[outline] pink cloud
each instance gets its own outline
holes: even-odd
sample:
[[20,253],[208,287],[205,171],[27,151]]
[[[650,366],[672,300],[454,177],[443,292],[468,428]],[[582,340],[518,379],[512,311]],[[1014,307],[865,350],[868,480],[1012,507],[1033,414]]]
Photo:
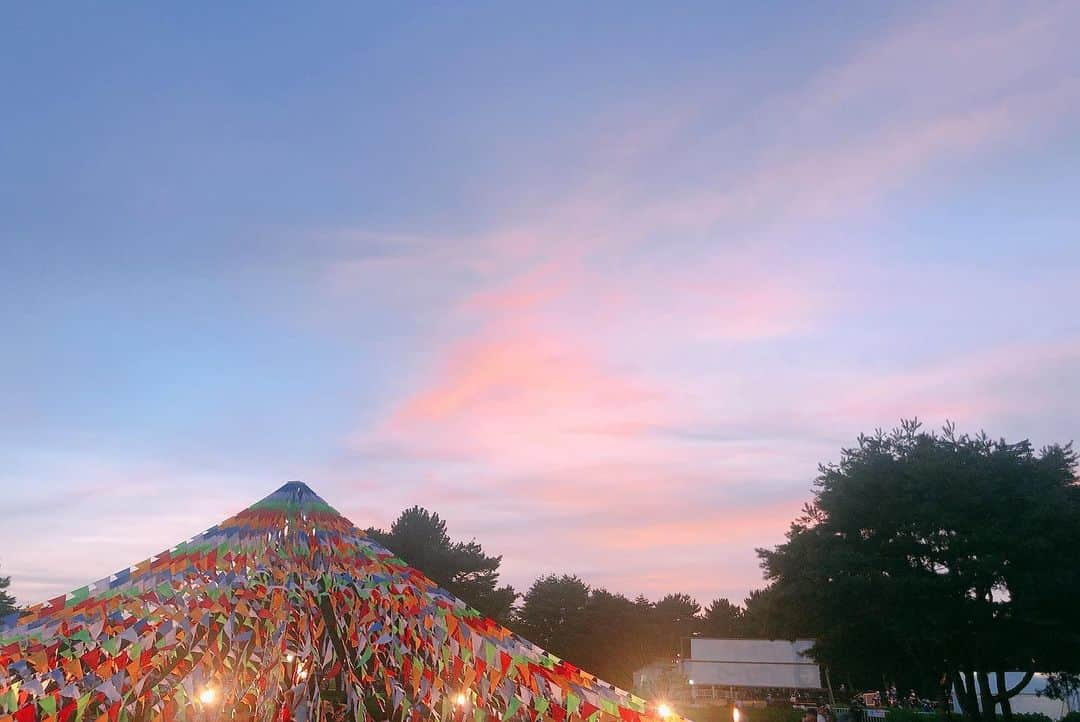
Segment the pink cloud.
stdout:
[[557,447],[564,453],[583,453],[588,445],[577,438],[576,429],[606,422],[614,418],[656,414],[660,406],[660,394],[631,376],[613,371],[572,338],[523,327],[512,329],[496,327],[451,345],[435,363],[424,384],[400,401],[386,418],[372,438],[402,444],[418,440],[419,446],[450,447],[481,455],[490,462],[518,465],[543,460]]
[[[1026,406],[1046,408],[1045,385],[1030,382],[1042,352],[1027,347],[1015,359],[985,364],[969,351],[953,364],[928,363],[905,373],[863,368],[858,357],[838,355],[824,368],[796,342],[826,336],[844,314],[857,314],[868,292],[849,276],[877,262],[858,240],[829,246],[817,234],[824,226],[842,238],[874,216],[895,191],[918,183],[946,188],[955,162],[1006,146],[1015,138],[1052,129],[1077,113],[1080,86],[1060,70],[1062,29],[1075,10],[1063,3],[1019,20],[1005,4],[985,14],[955,6],[906,21],[783,97],[763,99],[755,117],[766,138],[753,154],[740,154],[725,132],[686,139],[695,117],[708,115],[710,98],[630,119],[614,141],[599,136],[579,175],[568,175],[564,197],[497,219],[490,230],[450,244],[432,243],[426,255],[354,265],[339,277],[338,292],[385,287],[405,273],[421,288],[407,300],[427,321],[420,365],[403,375],[404,387],[372,425],[352,434],[354,448],[442,466],[409,489],[413,501],[437,500],[469,524],[470,510],[482,503],[494,526],[472,525],[494,549],[527,556],[530,544],[498,528],[545,523],[564,526],[566,556],[581,553],[596,570],[613,561],[613,551],[694,545],[717,550],[734,538],[752,560],[749,542],[760,534],[780,536],[807,493],[816,466],[869,426],[912,415],[993,419]],[[674,494],[697,500],[710,486],[740,490],[764,476],[790,484],[788,498],[747,510],[705,501],[701,510],[670,502]],[[651,181],[678,150],[718,161],[682,188]],[[645,588],[660,590],[683,564],[656,559]],[[1029,398],[998,383],[1008,376],[1011,389],[1036,388]],[[820,343],[852,343],[843,335]],[[621,568],[610,579],[633,578]]]
[[1080,343],[1068,341],[1041,345],[1008,345],[933,363],[908,371],[860,379],[856,387],[837,398],[836,413],[852,419],[874,419],[918,415],[925,419],[986,423],[1012,416],[1042,413],[1073,383],[1080,383]]
[[666,518],[645,513],[636,524],[607,525],[602,522],[587,526],[574,536],[582,543],[602,549],[627,550],[655,548],[705,547],[742,542],[750,547],[764,539],[780,537],[797,516],[803,500],[793,500],[754,508],[730,509],[719,508],[689,513],[685,510],[677,516]]
[[646,400],[648,393],[628,381],[602,372],[599,367],[555,338],[541,335],[516,337],[472,339],[450,350],[434,383],[406,400],[393,414],[388,423],[389,428],[405,428],[419,424],[452,421],[467,415],[528,416],[544,415],[547,409],[557,409],[564,412],[573,406],[578,413],[595,404],[632,404]]

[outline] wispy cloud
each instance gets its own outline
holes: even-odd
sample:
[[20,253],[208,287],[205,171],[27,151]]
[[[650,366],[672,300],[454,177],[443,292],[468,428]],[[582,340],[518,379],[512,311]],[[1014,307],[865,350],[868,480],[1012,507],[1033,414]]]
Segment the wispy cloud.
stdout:
[[[453,108],[490,136],[479,160],[433,115],[440,132],[409,139],[428,187],[415,188],[393,175],[408,157],[394,150],[378,168],[368,144],[350,145],[350,124],[373,109],[336,115],[342,126],[307,130],[334,138],[310,198],[289,199],[250,176],[250,194],[303,208],[236,240],[225,226],[184,226],[175,246],[118,245],[114,256],[138,255],[144,265],[96,264],[104,285],[140,287],[94,306],[87,329],[70,336],[72,310],[64,306],[30,332],[32,352],[15,366],[6,393],[16,418],[0,449],[22,451],[7,473],[26,492],[6,501],[21,521],[4,529],[3,572],[15,574],[20,596],[38,597],[130,563],[136,547],[151,553],[236,511],[287,477],[303,476],[359,525],[386,524],[401,507],[419,502],[443,513],[455,535],[475,536],[503,558],[509,579],[520,586],[543,571],[575,571],[620,591],[720,593],[738,597],[759,580],[752,547],[779,541],[817,469],[861,431],[911,415],[1045,440],[1068,438],[1076,429],[1080,326],[1069,316],[1080,260],[1059,227],[1055,242],[1005,237],[990,217],[996,204],[1027,202],[1033,223],[1066,207],[1071,187],[1030,189],[1009,174],[1038,175],[1035,160],[1072,152],[1080,106],[1077,3],[957,3],[900,9],[886,21],[842,28],[859,36],[813,54],[800,47],[768,47],[777,37],[763,31],[753,51],[678,53],[678,63],[656,61],[657,84],[615,73],[629,91],[620,103],[578,87],[578,101],[543,100],[530,137],[472,108]],[[107,449],[95,424],[68,413],[83,367],[61,363],[56,398],[45,404],[27,374],[72,348],[111,347],[119,322],[133,339],[154,330],[139,359],[123,349],[101,357],[90,400],[131,421]],[[62,437],[72,450],[28,453],[43,422],[55,417],[91,434]],[[163,417],[154,436],[183,437],[132,451],[132,425]],[[168,385],[191,361],[205,366],[181,392],[155,396],[144,388]],[[63,259],[63,279],[81,274],[92,243]],[[44,519],[84,542],[59,546]],[[203,255],[174,253],[203,235],[210,239]],[[157,309],[140,303],[177,275]],[[51,304],[68,289],[42,285],[32,290]],[[209,318],[239,302],[244,312],[208,326]],[[160,312],[198,318],[173,329]],[[48,267],[41,257],[18,253],[26,268]],[[934,220],[936,204],[965,209]],[[164,347],[190,335],[186,355]],[[1027,262],[1025,243],[1039,247],[1039,263]],[[272,379],[264,366],[281,358]]]
[[[724,134],[690,133],[705,107],[630,120],[618,137],[600,140],[584,169],[571,178],[562,202],[520,213],[509,222],[409,262],[415,273],[446,293],[443,304],[425,311],[434,322],[411,387],[388,407],[379,422],[352,435],[355,449],[392,449],[403,459],[449,459],[465,465],[446,499],[483,501],[485,507],[506,506],[511,495],[532,511],[574,506],[597,519],[575,532],[577,521],[560,526],[590,558],[611,561],[608,551],[725,542],[767,528],[780,535],[807,491],[817,463],[869,423],[910,415],[994,419],[1023,405],[994,391],[995,378],[1022,368],[982,373],[957,360],[954,370],[930,367],[900,375],[862,371],[856,359],[836,358],[834,370],[819,369],[816,349],[800,369],[800,349],[827,341],[866,289],[848,274],[873,262],[874,253],[836,239],[835,226],[857,228],[876,216],[894,192],[919,182],[946,183],[951,166],[1031,133],[1049,132],[1080,109],[1080,85],[1068,69],[1062,27],[1076,12],[1068,3],[1027,12],[1006,4],[985,13],[955,5],[905,20],[883,37],[868,40],[853,56],[813,74],[789,95],[759,99],[766,141],[752,154],[733,152],[746,128]],[[664,503],[688,468],[711,475],[713,486],[738,488],[754,475],[782,471],[781,498],[744,515],[707,500],[702,510]],[[666,187],[650,182],[650,169],[702,152],[716,157],[715,172],[693,184]],[[754,368],[755,348],[769,348],[768,362]],[[520,524],[527,511],[507,511],[510,526]],[[683,493],[700,497],[700,480]],[[493,548],[508,541],[496,528]],[[532,483],[511,483],[526,472]],[[561,525],[553,510],[546,523]]]

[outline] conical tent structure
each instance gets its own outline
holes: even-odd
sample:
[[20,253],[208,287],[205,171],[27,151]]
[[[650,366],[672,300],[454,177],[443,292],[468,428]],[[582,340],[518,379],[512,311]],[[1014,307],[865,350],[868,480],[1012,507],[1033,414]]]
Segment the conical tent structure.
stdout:
[[92,720],[364,720],[485,722],[499,720],[570,722],[650,722],[662,711],[548,653],[473,610],[369,538],[301,482],[290,482],[255,505],[186,542],[86,587],[0,620],[0,722]]

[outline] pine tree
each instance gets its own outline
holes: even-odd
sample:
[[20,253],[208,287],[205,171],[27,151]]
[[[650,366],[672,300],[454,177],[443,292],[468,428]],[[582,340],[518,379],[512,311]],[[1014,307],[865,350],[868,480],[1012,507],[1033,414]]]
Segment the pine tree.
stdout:
[[10,584],[10,576],[6,577],[0,577],[0,619],[9,614],[17,610],[16,601],[14,597],[6,591]]

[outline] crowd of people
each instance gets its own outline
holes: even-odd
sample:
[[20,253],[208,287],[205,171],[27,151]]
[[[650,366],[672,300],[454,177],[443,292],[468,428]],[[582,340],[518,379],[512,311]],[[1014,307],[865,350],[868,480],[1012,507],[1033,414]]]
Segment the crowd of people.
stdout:
[[801,722],[837,722],[837,718],[828,706],[824,706],[819,708],[807,708],[804,712]]

